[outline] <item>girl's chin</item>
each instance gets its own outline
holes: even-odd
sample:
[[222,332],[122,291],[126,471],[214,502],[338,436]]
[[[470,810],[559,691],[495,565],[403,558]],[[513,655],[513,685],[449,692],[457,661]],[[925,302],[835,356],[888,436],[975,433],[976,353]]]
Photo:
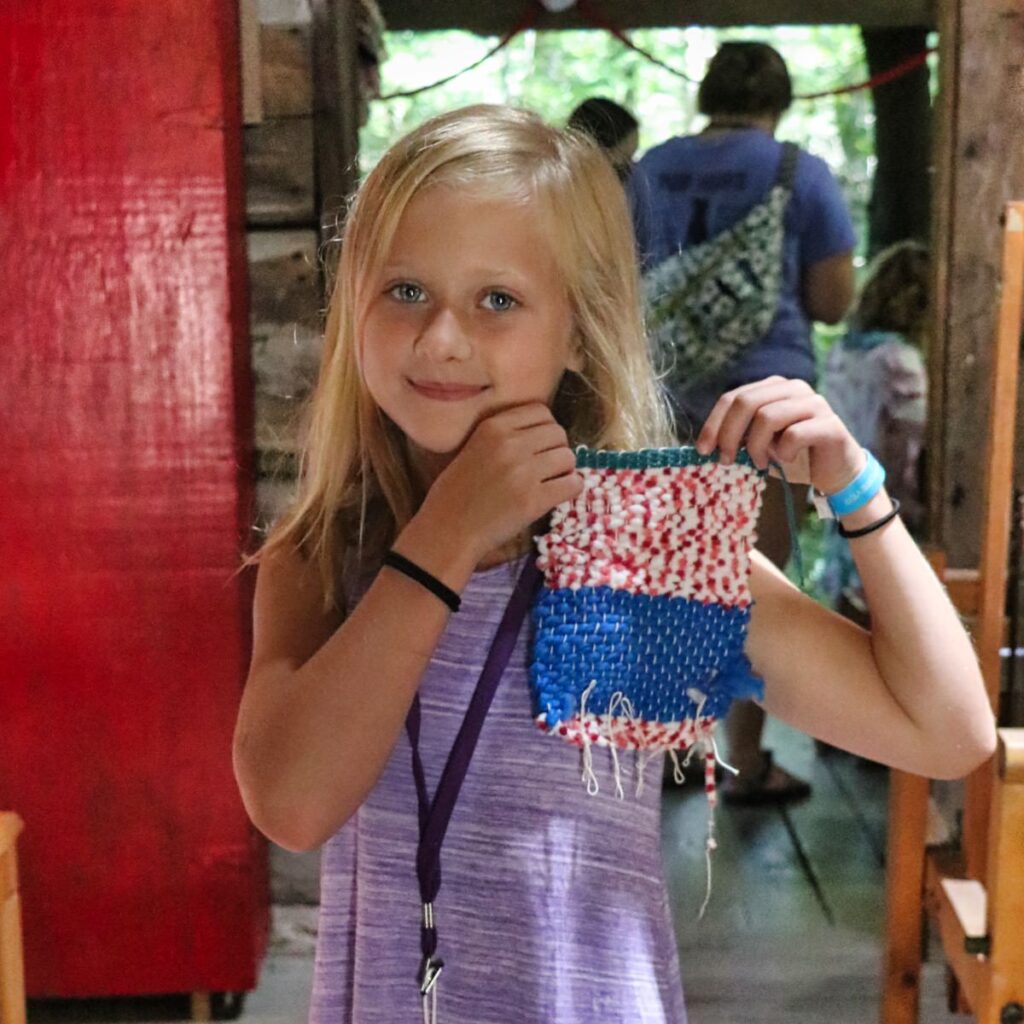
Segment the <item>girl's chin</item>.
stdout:
[[462,448],[469,436],[469,432],[457,439],[447,439],[424,437],[417,437],[406,434],[406,440],[414,465],[431,480],[447,466]]

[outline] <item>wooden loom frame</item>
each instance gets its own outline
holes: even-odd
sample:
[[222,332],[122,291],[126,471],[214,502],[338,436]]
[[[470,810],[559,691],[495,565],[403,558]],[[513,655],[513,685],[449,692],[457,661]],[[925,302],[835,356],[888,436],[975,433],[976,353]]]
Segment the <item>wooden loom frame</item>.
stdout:
[[[929,780],[898,771],[891,772],[888,842],[882,1024],[917,1024],[924,911],[937,924],[951,980],[950,995],[959,1010],[972,1013],[977,1024],[1024,1024],[1024,729],[1000,729],[997,754],[966,779],[961,854],[955,858],[925,847]],[[1013,464],[1024,286],[1024,202],[1010,202],[1004,209],[1001,290],[994,345],[985,480],[985,506],[980,563],[977,573],[947,572],[940,552],[932,559],[960,613],[974,618],[976,647],[990,700],[996,710],[1000,692],[1000,648],[1003,643],[1013,477]]]

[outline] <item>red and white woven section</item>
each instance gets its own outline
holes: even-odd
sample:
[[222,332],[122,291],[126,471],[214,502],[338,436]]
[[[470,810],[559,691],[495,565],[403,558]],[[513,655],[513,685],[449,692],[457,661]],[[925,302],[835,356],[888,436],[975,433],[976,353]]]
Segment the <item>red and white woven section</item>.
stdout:
[[749,548],[753,545],[763,479],[745,466],[708,464],[685,467],[610,471],[582,468],[585,487],[578,499],[554,509],[549,531],[540,538],[538,566],[544,571],[548,587],[573,589],[604,586],[650,596],[678,596],[701,602],[743,607],[751,602],[748,584]]

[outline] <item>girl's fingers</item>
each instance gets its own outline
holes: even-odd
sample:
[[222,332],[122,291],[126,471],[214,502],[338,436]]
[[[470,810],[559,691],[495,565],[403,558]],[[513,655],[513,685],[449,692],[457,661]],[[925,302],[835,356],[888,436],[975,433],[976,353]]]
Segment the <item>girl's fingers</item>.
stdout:
[[803,381],[794,381],[779,377],[771,377],[764,380],[745,385],[723,395],[710,414],[698,438],[697,445],[699,451],[706,454],[718,447],[724,464],[731,462],[735,457],[758,409],[768,403],[785,399],[803,393],[814,393]]
[[766,469],[769,463],[775,456],[777,439],[794,424],[812,419],[818,414],[819,406],[813,395],[812,397],[792,397],[772,402],[760,407],[753,416],[746,434],[745,446],[754,464],[760,469]]
[[576,457],[573,451],[564,446],[544,451],[534,457],[533,467],[536,473],[535,479],[545,482],[555,478],[562,477],[575,472],[576,468]]
[[570,452],[566,430],[553,420],[547,423],[537,425],[521,432],[521,439],[531,454],[537,454],[554,449],[563,449]]
[[835,442],[840,435],[839,431],[845,429],[833,413],[830,417],[816,416],[788,426],[773,442],[771,448],[775,459],[780,462],[789,462],[794,460],[801,451],[811,449],[825,442]]
[[584,488],[584,482],[582,476],[575,471],[559,476],[547,481],[542,485],[546,504],[545,513],[564,502],[571,501],[577,498]]
[[492,429],[523,430],[556,422],[548,406],[540,402],[532,402],[526,404],[511,406],[492,413],[482,420],[480,424],[489,423]]

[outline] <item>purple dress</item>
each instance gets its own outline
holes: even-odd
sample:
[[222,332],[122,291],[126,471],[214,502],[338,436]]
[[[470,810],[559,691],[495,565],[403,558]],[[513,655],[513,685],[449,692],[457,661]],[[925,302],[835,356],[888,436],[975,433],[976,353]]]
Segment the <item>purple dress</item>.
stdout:
[[[617,799],[608,751],[593,751],[601,792],[589,797],[581,780],[579,751],[554,737],[545,735],[533,723],[527,672],[529,624],[522,630],[487,717],[445,841],[442,856],[443,883],[436,906],[440,956],[447,962],[440,981],[438,1016],[442,1024],[686,1023],[686,1015],[660,851],[661,759],[649,767],[639,799],[626,778],[626,799]],[[418,989],[420,904],[414,866],[417,841],[417,807],[409,744],[404,731],[382,775],[358,813],[325,844],[322,865],[320,924],[310,1017],[312,1024],[401,1024],[422,1019]],[[462,595],[462,610],[451,618],[422,681],[421,751],[431,796],[522,564],[521,560],[474,574]]]

